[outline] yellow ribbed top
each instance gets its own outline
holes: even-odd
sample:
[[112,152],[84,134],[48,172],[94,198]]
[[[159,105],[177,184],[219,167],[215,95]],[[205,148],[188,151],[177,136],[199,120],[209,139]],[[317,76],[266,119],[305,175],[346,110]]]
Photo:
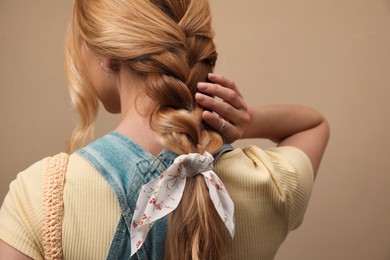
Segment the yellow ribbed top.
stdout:
[[[65,184],[63,196],[64,204],[62,238],[64,259],[105,259],[120,216],[120,208],[114,193],[106,181],[89,162],[77,154],[70,155],[65,180]],[[42,235],[43,211],[43,178],[48,159],[48,157],[36,163],[23,172],[19,173],[17,179],[11,183],[10,190],[3,203],[0,213],[0,238],[20,251],[34,259],[43,259]]]
[[[283,147],[264,150],[251,146],[244,149],[237,149],[222,156],[215,165],[215,172],[219,175],[230,194],[235,204],[236,233],[233,241],[224,226],[220,226],[225,242],[225,259],[272,259],[289,231],[298,227],[302,220],[309,200],[313,179],[312,168],[309,160],[303,152],[293,147]],[[120,209],[115,196],[109,185],[90,163],[80,156],[74,154],[70,156],[65,181],[64,196],[63,235],[63,253],[65,259],[105,259],[120,216]],[[0,239],[34,259],[42,259],[43,255],[42,239],[43,179],[48,157],[36,163],[23,172],[19,173],[17,179],[11,183],[10,188],[0,211]]]
[[242,150],[237,149],[221,157],[216,165],[215,170],[220,177],[234,202],[235,208],[236,233],[233,241],[226,229],[222,227],[222,233],[225,244],[225,259],[273,259],[279,247],[289,232],[301,224],[310,196],[313,183],[313,175],[311,163],[306,155],[295,147],[283,147],[271,149],[264,151],[254,146],[250,146]]

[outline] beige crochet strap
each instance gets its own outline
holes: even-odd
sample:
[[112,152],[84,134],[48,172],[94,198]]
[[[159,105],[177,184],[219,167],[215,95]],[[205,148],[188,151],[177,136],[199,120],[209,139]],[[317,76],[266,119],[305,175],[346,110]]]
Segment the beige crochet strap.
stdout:
[[43,244],[45,259],[54,259],[58,260],[63,259],[62,246],[62,227],[63,205],[63,191],[66,169],[69,156],[64,153],[60,153],[49,159],[48,164],[44,187],[44,209],[43,216],[44,220],[43,227]]

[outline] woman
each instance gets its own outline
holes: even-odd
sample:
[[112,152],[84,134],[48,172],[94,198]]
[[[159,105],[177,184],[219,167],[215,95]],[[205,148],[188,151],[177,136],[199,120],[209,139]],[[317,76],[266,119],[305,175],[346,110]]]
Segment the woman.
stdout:
[[[273,106],[247,109],[234,83],[220,76],[211,74],[217,57],[213,40],[210,10],[207,0],[114,0],[75,0],[67,44],[67,71],[72,99],[79,111],[81,120],[70,141],[71,151],[84,142],[91,131],[95,122],[99,100],[110,113],[121,113],[121,120],[115,131],[71,154],[66,164],[66,181],[63,190],[63,215],[61,219],[61,254],[66,259],[197,259],[239,259],[272,259],[289,231],[300,225],[309,199],[313,178],[317,171],[327,142],[329,130],[326,120],[316,111],[296,106]],[[20,174],[13,183],[0,212],[0,250],[6,259],[42,259],[46,244],[42,234],[43,218],[43,185],[46,181],[48,159],[44,159]],[[164,200],[145,188],[173,173],[172,169],[185,175],[170,175],[172,180],[182,183],[184,189],[182,198],[171,195],[177,190],[171,185]],[[278,147],[265,150],[252,146],[242,150],[223,146],[223,138],[231,142],[238,138],[268,138],[276,142]],[[165,214],[145,224],[151,206],[151,211],[171,210],[168,222]],[[211,192],[219,193],[224,198],[215,198]],[[167,201],[177,203],[173,209]],[[220,97],[224,102],[211,98]],[[211,162],[215,159],[214,172]]]

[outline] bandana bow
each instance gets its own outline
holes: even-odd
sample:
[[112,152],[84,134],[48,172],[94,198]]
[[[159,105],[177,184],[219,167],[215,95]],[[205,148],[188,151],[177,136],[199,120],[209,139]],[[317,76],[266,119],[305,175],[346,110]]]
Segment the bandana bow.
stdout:
[[141,247],[147,236],[155,221],[167,215],[171,212],[176,209],[182,197],[186,182],[186,177],[192,177],[198,174],[202,174],[209,190],[210,196],[216,210],[228,229],[233,238],[235,230],[234,223],[234,205],[222,182],[213,170],[213,157],[210,153],[206,152],[202,155],[198,153],[192,153],[180,156],[175,159],[174,163],[159,176],[148,183],[142,186],[137,202],[132,221],[131,233],[131,257]]

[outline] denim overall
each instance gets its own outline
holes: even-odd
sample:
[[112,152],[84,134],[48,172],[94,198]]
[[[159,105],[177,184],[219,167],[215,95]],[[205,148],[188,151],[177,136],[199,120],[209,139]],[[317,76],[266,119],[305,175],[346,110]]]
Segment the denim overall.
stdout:
[[[131,248],[130,243],[130,236],[129,232],[132,218],[139,192],[142,186],[159,175],[172,164],[177,155],[166,148],[156,157],[119,132],[112,132],[76,152],[89,161],[105,179],[109,184],[113,190],[118,200],[121,211],[121,216],[108,252],[107,259],[130,259]],[[164,254],[165,238],[167,230],[167,218],[165,217],[155,222],[142,246],[130,260],[141,259],[162,259]],[[232,150],[231,145],[224,145],[220,151],[214,156],[215,160],[223,153]]]

